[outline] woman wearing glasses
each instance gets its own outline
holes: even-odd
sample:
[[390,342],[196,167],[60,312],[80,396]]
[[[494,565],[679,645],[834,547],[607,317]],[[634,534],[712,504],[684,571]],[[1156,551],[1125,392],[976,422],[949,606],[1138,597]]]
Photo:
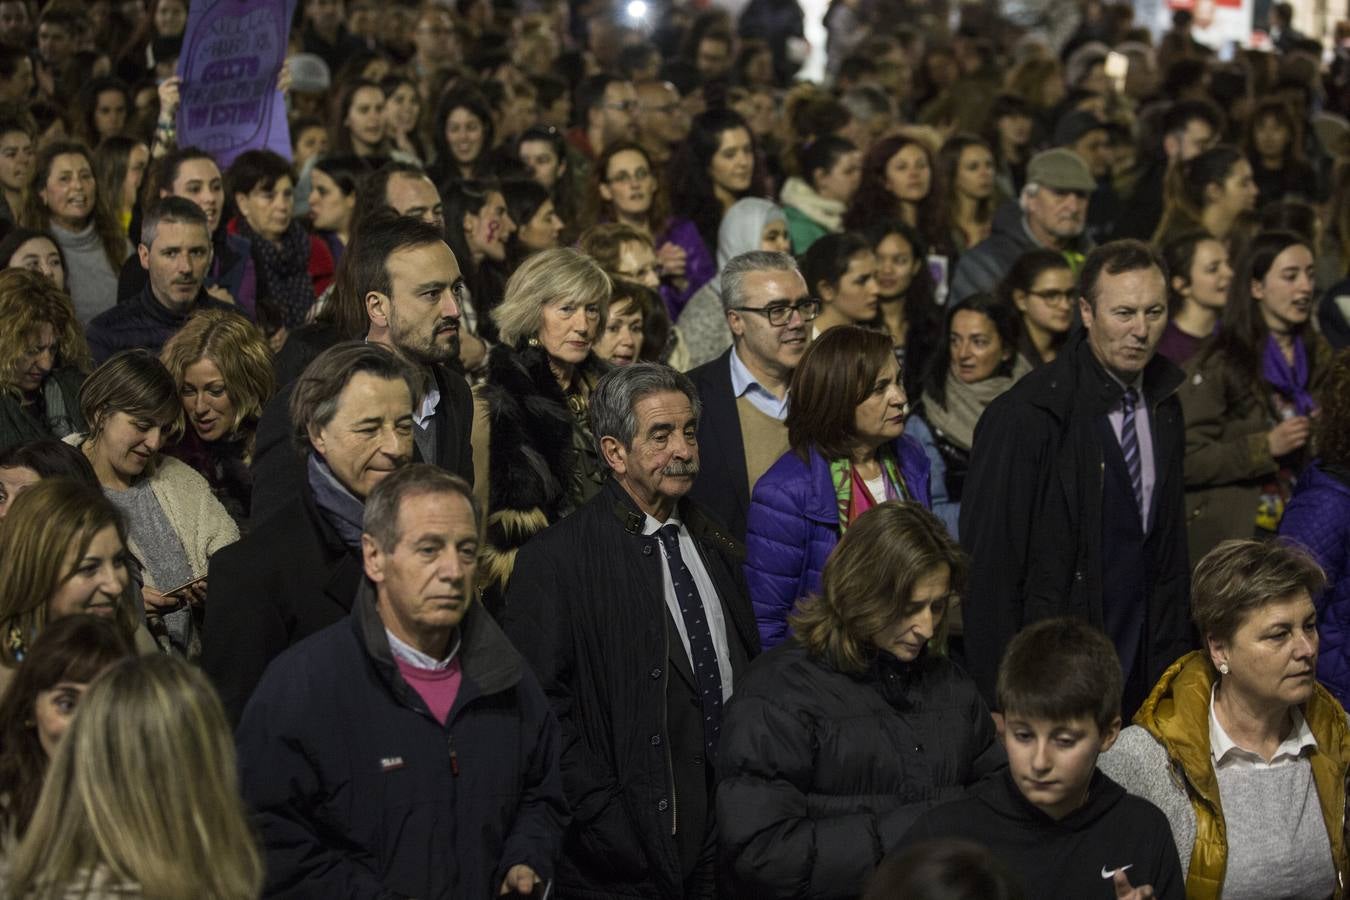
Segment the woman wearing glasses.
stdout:
[[650,238],[655,249],[660,279],[659,293],[673,322],[693,295],[716,274],[716,266],[695,225],[689,219],[672,217],[666,191],[646,150],[635,142],[622,141],[609,145],[600,155],[592,169],[581,219],[585,227],[608,222],[625,224]]
[[[907,402],[889,334],[841,325],[828,331],[810,346],[793,373],[789,394],[792,399],[786,418],[789,449],[755,484],[747,519],[745,572],[764,650],[777,646],[788,638],[788,615],[798,600],[819,592],[824,563],[843,533],[862,513],[887,500],[913,501],[929,508],[929,461],[918,441],[904,433]],[[781,311],[768,312],[771,324]]]
[[1075,309],[1075,277],[1063,255],[1055,250],[1037,249],[1026,252],[1018,258],[1000,285],[998,296],[1007,305],[1021,314],[1021,337],[1017,350],[1031,367],[1036,368],[1053,360],[1069,336]]

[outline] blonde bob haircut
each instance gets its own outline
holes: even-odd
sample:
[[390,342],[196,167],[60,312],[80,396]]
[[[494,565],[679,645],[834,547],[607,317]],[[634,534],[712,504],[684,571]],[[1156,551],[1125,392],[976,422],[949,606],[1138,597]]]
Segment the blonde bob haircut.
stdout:
[[230,434],[235,434],[246,422],[255,421],[260,417],[264,406],[277,390],[271,351],[260,330],[241,315],[228,310],[196,311],[162,349],[160,359],[169,372],[181,396],[187,369],[203,360],[211,362],[219,371],[235,411],[234,418],[229,427]]
[[[124,549],[126,566],[134,565],[127,550],[126,524],[116,507],[97,488],[66,478],[46,478],[18,495],[0,526],[0,657],[0,663],[11,668],[18,664],[28,648],[49,623],[49,601],[63,583],[75,574],[74,568],[87,552],[95,536],[109,526],[115,529]],[[127,584],[114,618],[124,635],[131,638],[138,621],[139,593],[128,571]]]
[[572,248],[554,248],[531,254],[507,281],[503,301],[491,314],[498,327],[502,343],[517,348],[536,336],[541,326],[544,308],[551,303],[566,300],[581,305],[597,305],[599,313],[598,322],[605,322],[612,289],[611,279],[595,260]]
[[9,368],[0,373],[0,390],[17,396],[19,392],[17,366],[22,358],[29,355],[42,325],[51,326],[56,340],[58,359],[57,366],[70,366],[87,373],[92,367],[89,349],[69,296],[59,289],[45,276],[22,268],[11,268],[0,271],[0,360],[4,360]]
[[[916,584],[945,565],[949,572],[949,598],[957,598],[965,583],[966,559],[939,519],[917,503],[890,501],[873,507],[850,525],[825,564],[819,594],[801,601],[789,621],[794,633],[810,655],[821,659],[834,669],[850,675],[865,672],[877,654],[876,637],[905,615]],[[945,640],[949,616],[944,614],[931,643],[940,647]]]
[[220,702],[204,675],[182,660],[159,654],[120,661],[95,680],[82,699],[77,712],[53,759],[29,830],[13,855],[7,895],[28,898],[62,898],[72,896],[110,896],[125,887],[146,898],[202,898],[206,900],[254,900],[262,893],[263,865],[240,800],[233,740]]

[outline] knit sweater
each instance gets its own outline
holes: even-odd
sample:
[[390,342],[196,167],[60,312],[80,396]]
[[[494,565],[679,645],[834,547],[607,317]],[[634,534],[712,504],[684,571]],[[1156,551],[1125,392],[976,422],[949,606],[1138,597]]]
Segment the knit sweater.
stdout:
[[[64,254],[67,288],[71,296],[78,320],[83,325],[88,324],[95,316],[117,304],[118,273],[109,262],[93,223],[79,232],[71,232],[52,222],[47,229]],[[129,252],[129,247],[124,246],[124,253]]]

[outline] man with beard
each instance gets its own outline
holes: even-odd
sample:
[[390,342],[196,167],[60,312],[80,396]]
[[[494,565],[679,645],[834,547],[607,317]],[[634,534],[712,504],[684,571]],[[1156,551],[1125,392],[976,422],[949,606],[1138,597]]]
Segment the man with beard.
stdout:
[[[459,356],[460,294],[465,288],[459,267],[439,228],[418,219],[382,211],[363,221],[359,240],[352,242],[340,268],[326,318],[332,340],[361,339],[387,346],[418,367],[424,378],[422,395],[414,404],[416,460],[433,463],[473,483],[472,455],[469,442],[473,404],[465,377],[448,367]],[[304,461],[292,446],[289,407],[292,385],[284,386],[266,407],[258,425],[254,463],[253,515],[259,522],[294,496]]]
[[612,476],[596,495],[520,549],[502,612],[503,628],[539,677],[562,727],[562,781],[575,824],[565,836],[557,878],[559,896],[679,898],[715,898],[715,831],[710,803],[722,709],[760,644],[746,593],[737,543],[686,497],[699,469],[697,392],[687,377],[659,364],[640,363],[612,370],[599,380],[589,399],[591,429]]
[[212,257],[212,245],[207,217],[193,201],[172,196],[159,199],[144,215],[138,252],[140,263],[149,276],[141,291],[95,317],[87,327],[86,335],[94,361],[100,364],[119,351],[130,349],[144,349],[157,354],[172,335],[180,330],[194,312],[213,309],[239,311],[236,306],[212,298],[204,288]]
[[1010,201],[996,212],[990,236],[959,258],[947,302],[952,305],[975,293],[993,293],[1019,256],[1028,251],[1042,247],[1062,252],[1076,275],[1093,244],[1085,232],[1089,198],[1097,188],[1097,183],[1084,160],[1070,149],[1061,147],[1036,154],[1028,164],[1027,179],[1020,198],[1020,209]]

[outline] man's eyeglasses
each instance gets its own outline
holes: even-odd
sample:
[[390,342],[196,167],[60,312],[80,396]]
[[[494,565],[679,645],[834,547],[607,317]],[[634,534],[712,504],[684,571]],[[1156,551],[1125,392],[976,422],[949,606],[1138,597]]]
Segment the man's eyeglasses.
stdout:
[[814,320],[820,312],[821,302],[814,298],[807,298],[794,303],[774,302],[762,307],[733,307],[733,311],[744,312],[751,312],[763,315],[767,318],[771,326],[778,327],[787,325],[790,321],[794,312],[799,314],[804,322]]
[[1073,292],[1070,290],[1045,290],[1041,291],[1033,290],[1029,293],[1048,303],[1071,303],[1073,299]]

